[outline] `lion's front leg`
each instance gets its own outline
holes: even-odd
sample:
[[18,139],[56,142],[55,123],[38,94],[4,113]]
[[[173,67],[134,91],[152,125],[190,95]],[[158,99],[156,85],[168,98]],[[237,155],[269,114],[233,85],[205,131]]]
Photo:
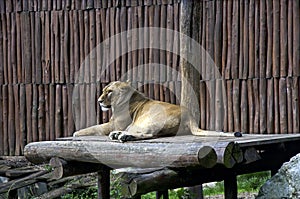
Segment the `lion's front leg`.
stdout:
[[83,136],[95,136],[108,135],[112,130],[112,124],[108,123],[106,123],[104,124],[92,126],[84,129],[82,129],[78,131],[73,134],[74,137]]

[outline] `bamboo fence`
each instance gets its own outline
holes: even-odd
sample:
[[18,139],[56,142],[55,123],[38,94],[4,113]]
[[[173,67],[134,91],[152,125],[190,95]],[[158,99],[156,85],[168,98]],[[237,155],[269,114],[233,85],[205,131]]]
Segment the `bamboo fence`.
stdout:
[[[86,60],[86,56],[99,44],[115,34],[135,28],[148,27],[160,27],[179,31],[180,0],[29,0],[0,0],[0,155],[22,155],[25,144],[33,141],[52,140],[58,137],[70,136],[77,129],[108,121],[110,114],[101,112],[95,101],[103,88],[111,81],[118,80],[126,74],[126,78],[133,81],[134,86],[151,98],[178,104],[181,86],[180,77],[158,67],[154,67],[151,63],[161,63],[176,71],[180,70],[178,54],[155,49],[138,49],[121,56],[111,63],[105,73],[101,75],[99,67],[103,64],[99,62],[104,54],[98,53]],[[199,123],[201,128],[264,134],[269,133],[294,133],[299,131],[300,27],[300,11],[299,0],[286,0],[274,1],[270,0],[216,1],[201,1],[201,5],[196,12],[200,12],[200,23],[199,42],[210,55],[214,61],[222,78],[215,78],[213,72],[203,64],[201,70],[209,79],[200,79],[200,119]],[[137,45],[139,41],[152,42],[157,38],[168,41],[165,44],[176,52],[180,50],[178,39],[168,35],[154,35],[150,32],[134,35],[128,35],[106,46],[115,46],[108,56],[114,56],[119,51]],[[88,65],[95,63],[97,67],[83,67],[83,82],[76,79],[82,65]],[[214,94],[210,93],[206,86],[215,82]],[[145,64],[144,70],[131,70],[136,67]],[[222,94],[226,95],[226,101],[221,101]],[[225,86],[225,90],[220,90],[222,82]],[[153,78],[152,83],[145,80]],[[91,114],[92,109],[96,114]]]

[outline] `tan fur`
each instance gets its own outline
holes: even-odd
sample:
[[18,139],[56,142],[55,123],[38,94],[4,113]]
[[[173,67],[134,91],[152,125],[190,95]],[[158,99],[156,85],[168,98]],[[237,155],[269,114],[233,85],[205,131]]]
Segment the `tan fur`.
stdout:
[[113,140],[125,141],[155,138],[165,136],[175,136],[178,132],[191,133],[195,135],[206,136],[235,136],[231,133],[227,133],[203,130],[199,129],[194,119],[186,108],[176,105],[146,98],[143,94],[137,91],[126,82],[112,82],[102,90],[103,92],[98,101],[104,111],[112,107],[112,117],[108,123],[97,125],[80,130],[74,133],[74,136],[87,136],[108,135]]

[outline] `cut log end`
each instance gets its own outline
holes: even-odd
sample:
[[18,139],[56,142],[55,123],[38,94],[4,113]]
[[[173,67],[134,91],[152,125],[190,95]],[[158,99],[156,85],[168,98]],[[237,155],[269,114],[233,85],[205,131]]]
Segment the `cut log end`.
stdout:
[[211,168],[216,165],[217,161],[217,155],[215,151],[212,147],[208,146],[203,146],[198,152],[198,157],[199,163],[202,167],[207,168]]

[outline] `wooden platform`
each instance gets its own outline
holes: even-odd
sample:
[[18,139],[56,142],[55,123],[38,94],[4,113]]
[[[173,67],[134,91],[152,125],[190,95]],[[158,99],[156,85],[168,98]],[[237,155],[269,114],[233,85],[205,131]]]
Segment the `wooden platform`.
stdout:
[[[236,176],[240,174],[269,170],[274,172],[286,161],[296,154],[300,152],[300,134],[272,135],[252,135],[244,134],[242,138],[226,137],[217,137],[179,136],[123,143],[115,142],[110,140],[106,137],[77,137],[61,138],[56,141],[48,141],[32,143],[28,144],[25,148],[25,155],[28,160],[34,163],[48,162],[52,157],[58,157],[68,161],[78,161],[90,163],[95,163],[104,165],[111,169],[128,167],[147,168],[164,168],[183,171],[188,171],[186,175],[172,174],[168,180],[177,179],[181,179],[179,184],[169,183],[169,186],[164,185],[163,189],[174,188],[181,186],[190,186],[202,183],[218,180],[225,180],[225,198],[237,198]],[[136,196],[145,192],[136,190]],[[108,175],[103,169],[102,174]],[[107,188],[102,187],[102,191]],[[166,175],[165,169],[163,175]]]

